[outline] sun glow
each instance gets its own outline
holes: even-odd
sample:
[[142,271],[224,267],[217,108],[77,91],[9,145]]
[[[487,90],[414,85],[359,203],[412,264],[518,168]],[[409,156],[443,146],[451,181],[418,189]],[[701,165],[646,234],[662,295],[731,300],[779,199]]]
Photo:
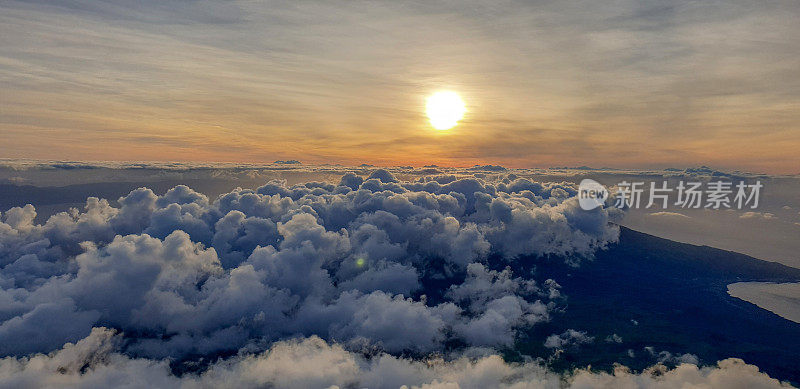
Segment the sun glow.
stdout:
[[438,130],[447,130],[457,125],[459,120],[461,120],[466,110],[464,102],[457,93],[450,91],[442,91],[434,94],[427,98],[426,113],[432,126]]

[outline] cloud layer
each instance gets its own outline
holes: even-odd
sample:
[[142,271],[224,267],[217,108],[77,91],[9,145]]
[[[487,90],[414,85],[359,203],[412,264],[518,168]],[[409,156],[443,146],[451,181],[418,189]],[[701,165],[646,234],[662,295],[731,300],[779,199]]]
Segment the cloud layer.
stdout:
[[[697,368],[697,357],[660,352],[657,359],[676,368],[658,364],[638,374],[621,367],[611,374],[579,369],[566,376],[547,370],[540,359],[518,364],[506,363],[497,353],[514,346],[520,332],[550,319],[553,311],[564,307],[559,284],[533,272],[516,274],[510,265],[519,260],[534,264],[542,256],[561,257],[575,265],[617,239],[620,211],[611,207],[582,212],[578,205],[574,183],[538,183],[507,173],[494,181],[443,175],[403,181],[381,168],[365,177],[347,172],[334,184],[314,181],[293,185],[274,180],[256,189],[236,189],[213,200],[185,186],[176,186],[160,196],[146,188],[136,189],[113,204],[104,199],[88,198],[84,209],[59,213],[38,225],[33,205],[9,209],[0,217],[0,349],[0,387],[197,387],[234,386],[415,388],[488,387],[671,387],[681,383],[719,387],[777,387],[781,384],[736,358],[722,361],[715,367]],[[544,346],[558,352],[595,341],[593,336],[576,329],[546,338]]]
[[194,388],[229,387],[248,388],[273,387],[277,388],[342,387],[446,389],[455,388],[653,388],[695,387],[732,389],[741,388],[781,388],[789,386],[769,377],[754,366],[734,358],[721,361],[716,366],[700,368],[692,364],[682,364],[672,369],[658,364],[640,373],[633,373],[621,366],[612,373],[598,373],[587,370],[576,370],[566,376],[555,374],[534,363],[508,364],[495,354],[471,359],[464,357],[448,361],[437,358],[418,361],[380,354],[368,359],[316,337],[277,342],[268,350],[262,353],[234,357],[213,364],[202,374],[186,374],[180,377],[171,374],[165,361],[135,358],[116,352],[122,339],[112,331],[104,328],[94,328],[88,337],[48,355],[39,354],[23,358],[7,358],[0,361],[0,387],[19,388],[68,387],[109,387]]
[[571,184],[542,184],[520,179],[489,184],[480,180],[437,177],[402,183],[386,170],[377,170],[365,179],[352,173],[343,175],[338,185],[312,182],[291,186],[275,180],[254,190],[237,189],[213,201],[185,186],[177,186],[159,197],[147,188],[136,189],[112,206],[105,200],[89,197],[84,210],[56,214],[43,224],[34,224],[35,210],[31,205],[7,210],[0,225],[0,286],[0,354],[13,355],[51,351],[88,335],[95,324],[118,328],[131,336],[126,350],[136,355],[161,358],[229,352],[294,336],[317,336],[358,348],[395,352],[427,353],[440,350],[447,341],[489,347],[512,346],[518,329],[546,321],[559,296],[556,281],[521,278],[502,266],[503,261],[546,255],[583,258],[617,238],[613,210],[580,211]]

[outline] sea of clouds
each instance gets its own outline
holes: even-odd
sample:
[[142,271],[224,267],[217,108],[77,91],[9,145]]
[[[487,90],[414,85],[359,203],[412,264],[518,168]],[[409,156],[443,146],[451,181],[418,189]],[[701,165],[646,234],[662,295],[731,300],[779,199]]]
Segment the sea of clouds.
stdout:
[[[503,264],[547,256],[563,258],[574,265],[618,239],[621,211],[612,207],[581,211],[571,183],[540,183],[508,174],[495,181],[442,175],[401,182],[387,170],[379,169],[364,177],[348,172],[337,183],[309,182],[293,185],[276,179],[254,190],[238,188],[213,200],[185,186],[177,186],[160,196],[143,187],[119,199],[115,207],[105,199],[88,198],[84,210],[58,213],[38,225],[34,206],[15,207],[3,213],[0,224],[0,350],[0,386],[21,387],[187,386],[288,387],[517,387],[674,386],[679,382],[716,387],[779,386],[779,382],[736,359],[721,361],[717,367],[699,368],[690,362],[670,370],[662,365],[635,374],[620,366],[613,374],[578,370],[566,377],[549,371],[534,359],[520,364],[506,363],[497,353],[512,347],[520,332],[548,319],[562,302],[558,280],[538,279],[536,274],[515,274]],[[567,334],[551,341],[567,343],[580,338]]]

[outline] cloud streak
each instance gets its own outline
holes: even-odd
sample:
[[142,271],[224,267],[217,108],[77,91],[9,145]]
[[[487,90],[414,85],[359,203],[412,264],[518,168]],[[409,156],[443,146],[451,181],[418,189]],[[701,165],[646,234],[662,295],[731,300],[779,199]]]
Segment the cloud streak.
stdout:
[[[0,125],[8,139],[0,148],[4,157],[159,160],[168,154],[174,160],[262,161],[266,152],[274,159],[349,163],[474,165],[496,162],[516,167],[580,164],[628,166],[712,163],[730,168],[796,173],[797,92],[798,8],[791,0],[756,4],[738,0],[702,4],[683,0],[598,2],[579,0],[562,3],[509,1],[489,6],[480,2],[407,3],[376,2],[368,6],[343,2],[308,4],[280,1],[267,4],[240,1],[179,3],[104,1],[3,2],[0,20],[0,78],[4,83],[4,112]],[[429,130],[423,113],[424,97],[439,89],[456,89],[468,103],[468,117],[445,138]]]

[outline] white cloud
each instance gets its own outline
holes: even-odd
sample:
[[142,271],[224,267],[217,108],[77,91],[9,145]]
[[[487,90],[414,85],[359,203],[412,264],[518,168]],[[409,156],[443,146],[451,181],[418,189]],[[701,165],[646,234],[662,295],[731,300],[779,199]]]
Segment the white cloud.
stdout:
[[605,338],[605,341],[609,343],[622,343],[623,340],[620,336],[615,333],[611,335],[610,335]]
[[748,211],[739,216],[742,219],[759,219],[768,220],[777,219],[777,218],[773,213],[765,212],[758,212]]
[[[563,377],[535,364],[507,364],[495,350],[513,345],[519,331],[548,319],[561,302],[559,283],[493,266],[520,256],[561,255],[572,258],[588,257],[618,238],[615,209],[584,212],[576,205],[574,184],[540,183],[503,175],[498,182],[452,176],[425,177],[413,183],[400,180],[388,171],[376,171],[366,180],[346,174],[339,184],[308,182],[292,186],[276,180],[254,190],[236,189],[213,200],[181,185],[160,196],[143,187],[120,199],[118,208],[101,199],[89,198],[83,210],[60,213],[37,225],[33,206],[5,211],[0,228],[0,351],[9,357],[0,361],[0,381],[13,387],[147,385],[154,387],[203,387],[235,383],[243,387],[271,385],[278,387],[308,386],[427,387],[552,387],[565,380],[576,386],[609,387],[637,382],[644,386],[671,386],[684,381],[714,385],[732,375],[745,382],[772,385],[776,383],[747,365],[729,359],[712,369],[686,365],[655,375],[620,370],[610,375],[582,371]],[[213,357],[224,351],[239,353],[195,374],[172,375],[165,360],[196,354]],[[547,338],[547,346],[558,350],[594,341],[593,335],[571,330]],[[420,295],[424,278],[440,280],[444,291],[435,304]],[[697,363],[696,356],[655,353],[664,363]],[[452,341],[465,345],[443,360],[429,359]],[[116,328],[123,334],[93,328],[101,323]],[[413,355],[416,359],[403,359],[396,355]],[[32,352],[54,352],[25,357]]]
[[589,337],[585,331],[578,331],[571,329],[569,329],[561,334],[555,334],[548,336],[544,344],[545,347],[553,349],[562,349],[570,347],[578,346],[582,344],[594,343],[594,337],[590,336]]
[[683,363],[670,370],[660,363],[637,374],[620,365],[611,373],[577,370],[565,376],[554,373],[534,362],[519,364],[504,362],[497,354],[470,359],[463,357],[452,360],[433,359],[425,361],[416,361],[379,353],[369,359],[316,337],[277,342],[263,353],[236,356],[212,363],[207,370],[199,374],[187,373],[180,377],[172,375],[165,361],[133,358],[119,353],[120,339],[113,331],[95,327],[90,335],[74,344],[69,344],[49,355],[38,354],[30,357],[0,359],[0,387],[27,388],[71,387],[79,388],[102,387],[199,388],[224,387],[256,388],[261,387],[290,388],[325,387],[414,388],[611,388],[628,387],[649,388],[696,387],[727,389],[748,388],[781,388],[790,387],[758,371],[757,367],[732,358],[721,361],[715,366],[700,368],[690,363]]
[[648,214],[648,216],[655,217],[659,217],[683,219],[690,219],[691,217],[687,215],[675,212],[662,211],[660,212],[656,212]]
[[[232,351],[258,340],[269,342],[294,334],[316,335],[356,347],[373,347],[392,352],[431,352],[450,339],[477,346],[511,346],[519,329],[547,320],[559,297],[558,284],[548,279],[537,285],[533,280],[513,276],[510,270],[491,271],[483,264],[491,254],[512,262],[518,256],[560,255],[584,258],[617,239],[619,229],[608,222],[615,217],[603,208],[587,213],[578,207],[571,184],[541,184],[522,179],[495,184],[476,179],[437,178],[412,182],[399,181],[391,172],[379,168],[364,181],[346,174],[339,185],[311,181],[289,187],[285,181],[272,181],[255,190],[237,189],[213,201],[185,186],[177,186],[159,197],[144,187],[133,191],[113,207],[105,200],[89,197],[83,210],[56,214],[43,224],[36,224],[32,205],[6,211],[0,227],[0,262],[4,266],[1,280],[8,303],[0,306],[0,335],[6,355],[50,350],[88,333],[93,325],[101,322],[137,336],[127,346],[141,355],[161,357]],[[417,295],[423,275],[447,280],[444,301],[431,306]],[[43,312],[70,320],[67,328],[39,318]],[[38,342],[19,340],[22,327],[37,335]],[[430,269],[430,261],[441,261],[442,269]]]

